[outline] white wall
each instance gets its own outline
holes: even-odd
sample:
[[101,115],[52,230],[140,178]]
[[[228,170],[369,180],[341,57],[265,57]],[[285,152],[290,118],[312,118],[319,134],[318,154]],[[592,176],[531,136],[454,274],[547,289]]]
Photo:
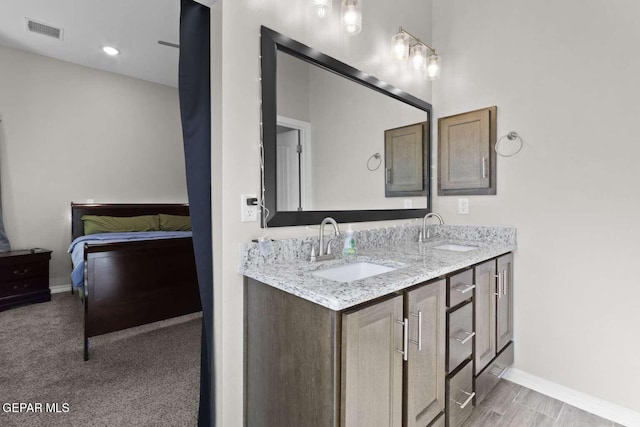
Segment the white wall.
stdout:
[[[403,209],[405,199],[411,199],[413,208],[426,208],[426,197],[385,197],[385,131],[426,121],[426,112],[353,82],[321,68],[310,65],[310,110],[312,143],[312,205],[314,210]],[[370,171],[367,167],[368,159],[375,153],[382,154],[381,163],[374,159],[370,163],[372,167],[379,165],[378,170]]]
[[50,267],[51,285],[70,284],[70,257],[66,250],[70,242],[70,202],[85,202],[88,198],[100,202],[185,202],[187,198],[177,89],[105,72],[0,46],[0,147],[2,198],[5,227],[13,249],[43,247],[54,251]]
[[637,411],[640,407],[637,386],[640,382],[640,341],[636,340],[640,318],[640,281],[635,270],[640,234],[636,209],[640,209],[637,186],[640,181],[640,147],[637,129],[639,57],[636,53],[640,32],[640,4],[635,1],[568,0],[564,1],[491,0],[480,2],[457,0],[435,0],[433,6],[433,41],[443,58],[442,78],[433,85],[434,114],[439,117],[493,105],[498,105],[498,136],[517,130],[525,140],[524,150],[513,158],[498,158],[498,195],[470,197],[470,215],[456,214],[457,197],[434,197],[434,208],[450,223],[515,225],[518,230],[518,249],[515,262],[515,366],[523,371]]
[[[214,116],[222,125],[221,147],[214,147],[214,162],[219,161],[222,173],[212,178],[212,192],[221,196],[213,202],[217,206],[213,221],[220,224],[219,236],[214,236],[214,250],[223,251],[215,267],[216,331],[222,333],[216,339],[216,363],[217,411],[218,425],[230,427],[243,425],[243,283],[238,271],[239,243],[264,235],[258,223],[240,223],[239,194],[260,191],[259,163],[260,121],[260,95],[259,28],[262,24],[360,69],[375,75],[423,99],[430,100],[430,84],[403,80],[388,67],[390,37],[403,25],[426,40],[430,40],[431,0],[412,0],[399,3],[382,0],[367,0],[363,7],[363,32],[355,38],[340,34],[338,27],[338,7],[334,7],[334,15],[327,21],[318,21],[310,15],[307,1],[266,0],[233,0],[222,4],[222,52],[214,45],[213,51],[220,54],[222,65],[222,110],[219,117]],[[318,232],[302,227],[266,230],[271,237],[278,238]],[[223,161],[216,157],[216,149]],[[212,74],[213,79],[220,78]]]

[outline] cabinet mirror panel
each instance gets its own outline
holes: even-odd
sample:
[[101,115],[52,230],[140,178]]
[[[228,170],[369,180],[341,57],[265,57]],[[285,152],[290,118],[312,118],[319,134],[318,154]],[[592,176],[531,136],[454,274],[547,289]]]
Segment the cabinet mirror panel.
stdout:
[[[430,104],[347,65],[262,26],[261,48],[262,52],[262,100],[264,172],[263,187],[264,197],[263,226],[287,226],[319,223],[325,216],[331,216],[340,222],[352,222],[420,217],[430,211],[429,181],[430,159]],[[385,156],[385,134],[394,129],[409,128],[417,123],[423,127],[422,149],[417,152],[422,162],[416,162],[416,142],[407,140],[407,158],[412,160],[405,168]],[[418,173],[418,190],[400,197],[392,197],[384,188],[395,180],[399,183],[410,175],[415,187],[416,164],[424,166]],[[404,140],[400,136],[396,149],[402,154]]]

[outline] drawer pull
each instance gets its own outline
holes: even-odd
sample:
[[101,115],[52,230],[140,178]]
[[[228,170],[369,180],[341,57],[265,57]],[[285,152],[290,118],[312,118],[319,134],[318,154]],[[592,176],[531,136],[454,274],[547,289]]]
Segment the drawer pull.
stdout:
[[22,271],[16,270],[13,271],[14,275],[21,276],[22,276],[28,273],[29,272],[28,268],[24,268]]
[[467,336],[463,338],[455,337],[455,340],[464,345],[465,344],[475,336],[477,334],[474,332],[469,332],[463,331],[463,333]]
[[464,294],[474,289],[476,286],[475,284],[472,284],[468,285],[459,285],[454,288],[458,293]]
[[464,409],[471,401],[475,396],[475,392],[470,393],[463,390],[459,390],[463,393],[468,396],[466,400],[465,401],[461,403],[453,399],[452,398],[453,402],[459,405],[460,409]]
[[404,318],[404,321],[398,320],[396,320],[396,323],[403,326],[403,348],[402,350],[396,349],[397,352],[403,355],[403,360],[406,361],[408,360],[408,346],[409,326],[409,322],[407,318]]
[[415,340],[409,340],[411,343],[417,345],[418,349],[418,351],[422,351],[422,311],[418,311],[418,313],[410,313],[410,315],[418,318],[418,336],[417,341]]
[[[495,376],[499,378],[503,378],[502,377],[508,368],[508,366],[500,367],[499,365],[495,365],[489,372],[490,374]],[[493,368],[497,368],[499,371],[499,373],[495,373]]]

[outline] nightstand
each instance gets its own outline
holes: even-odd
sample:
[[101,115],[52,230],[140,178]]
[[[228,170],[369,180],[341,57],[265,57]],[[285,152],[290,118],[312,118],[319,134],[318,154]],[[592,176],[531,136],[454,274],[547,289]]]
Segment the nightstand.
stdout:
[[0,311],[20,305],[30,303],[50,301],[51,297],[49,286],[49,261],[51,257],[51,251],[44,249],[37,248],[26,250],[19,250],[0,253]]

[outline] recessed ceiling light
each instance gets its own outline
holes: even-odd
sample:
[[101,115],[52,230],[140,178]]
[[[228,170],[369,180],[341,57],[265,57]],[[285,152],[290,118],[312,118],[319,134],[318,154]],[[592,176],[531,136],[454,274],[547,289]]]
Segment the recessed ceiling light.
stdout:
[[117,55],[121,52],[119,50],[113,47],[109,46],[105,46],[101,49],[107,54],[113,56]]

